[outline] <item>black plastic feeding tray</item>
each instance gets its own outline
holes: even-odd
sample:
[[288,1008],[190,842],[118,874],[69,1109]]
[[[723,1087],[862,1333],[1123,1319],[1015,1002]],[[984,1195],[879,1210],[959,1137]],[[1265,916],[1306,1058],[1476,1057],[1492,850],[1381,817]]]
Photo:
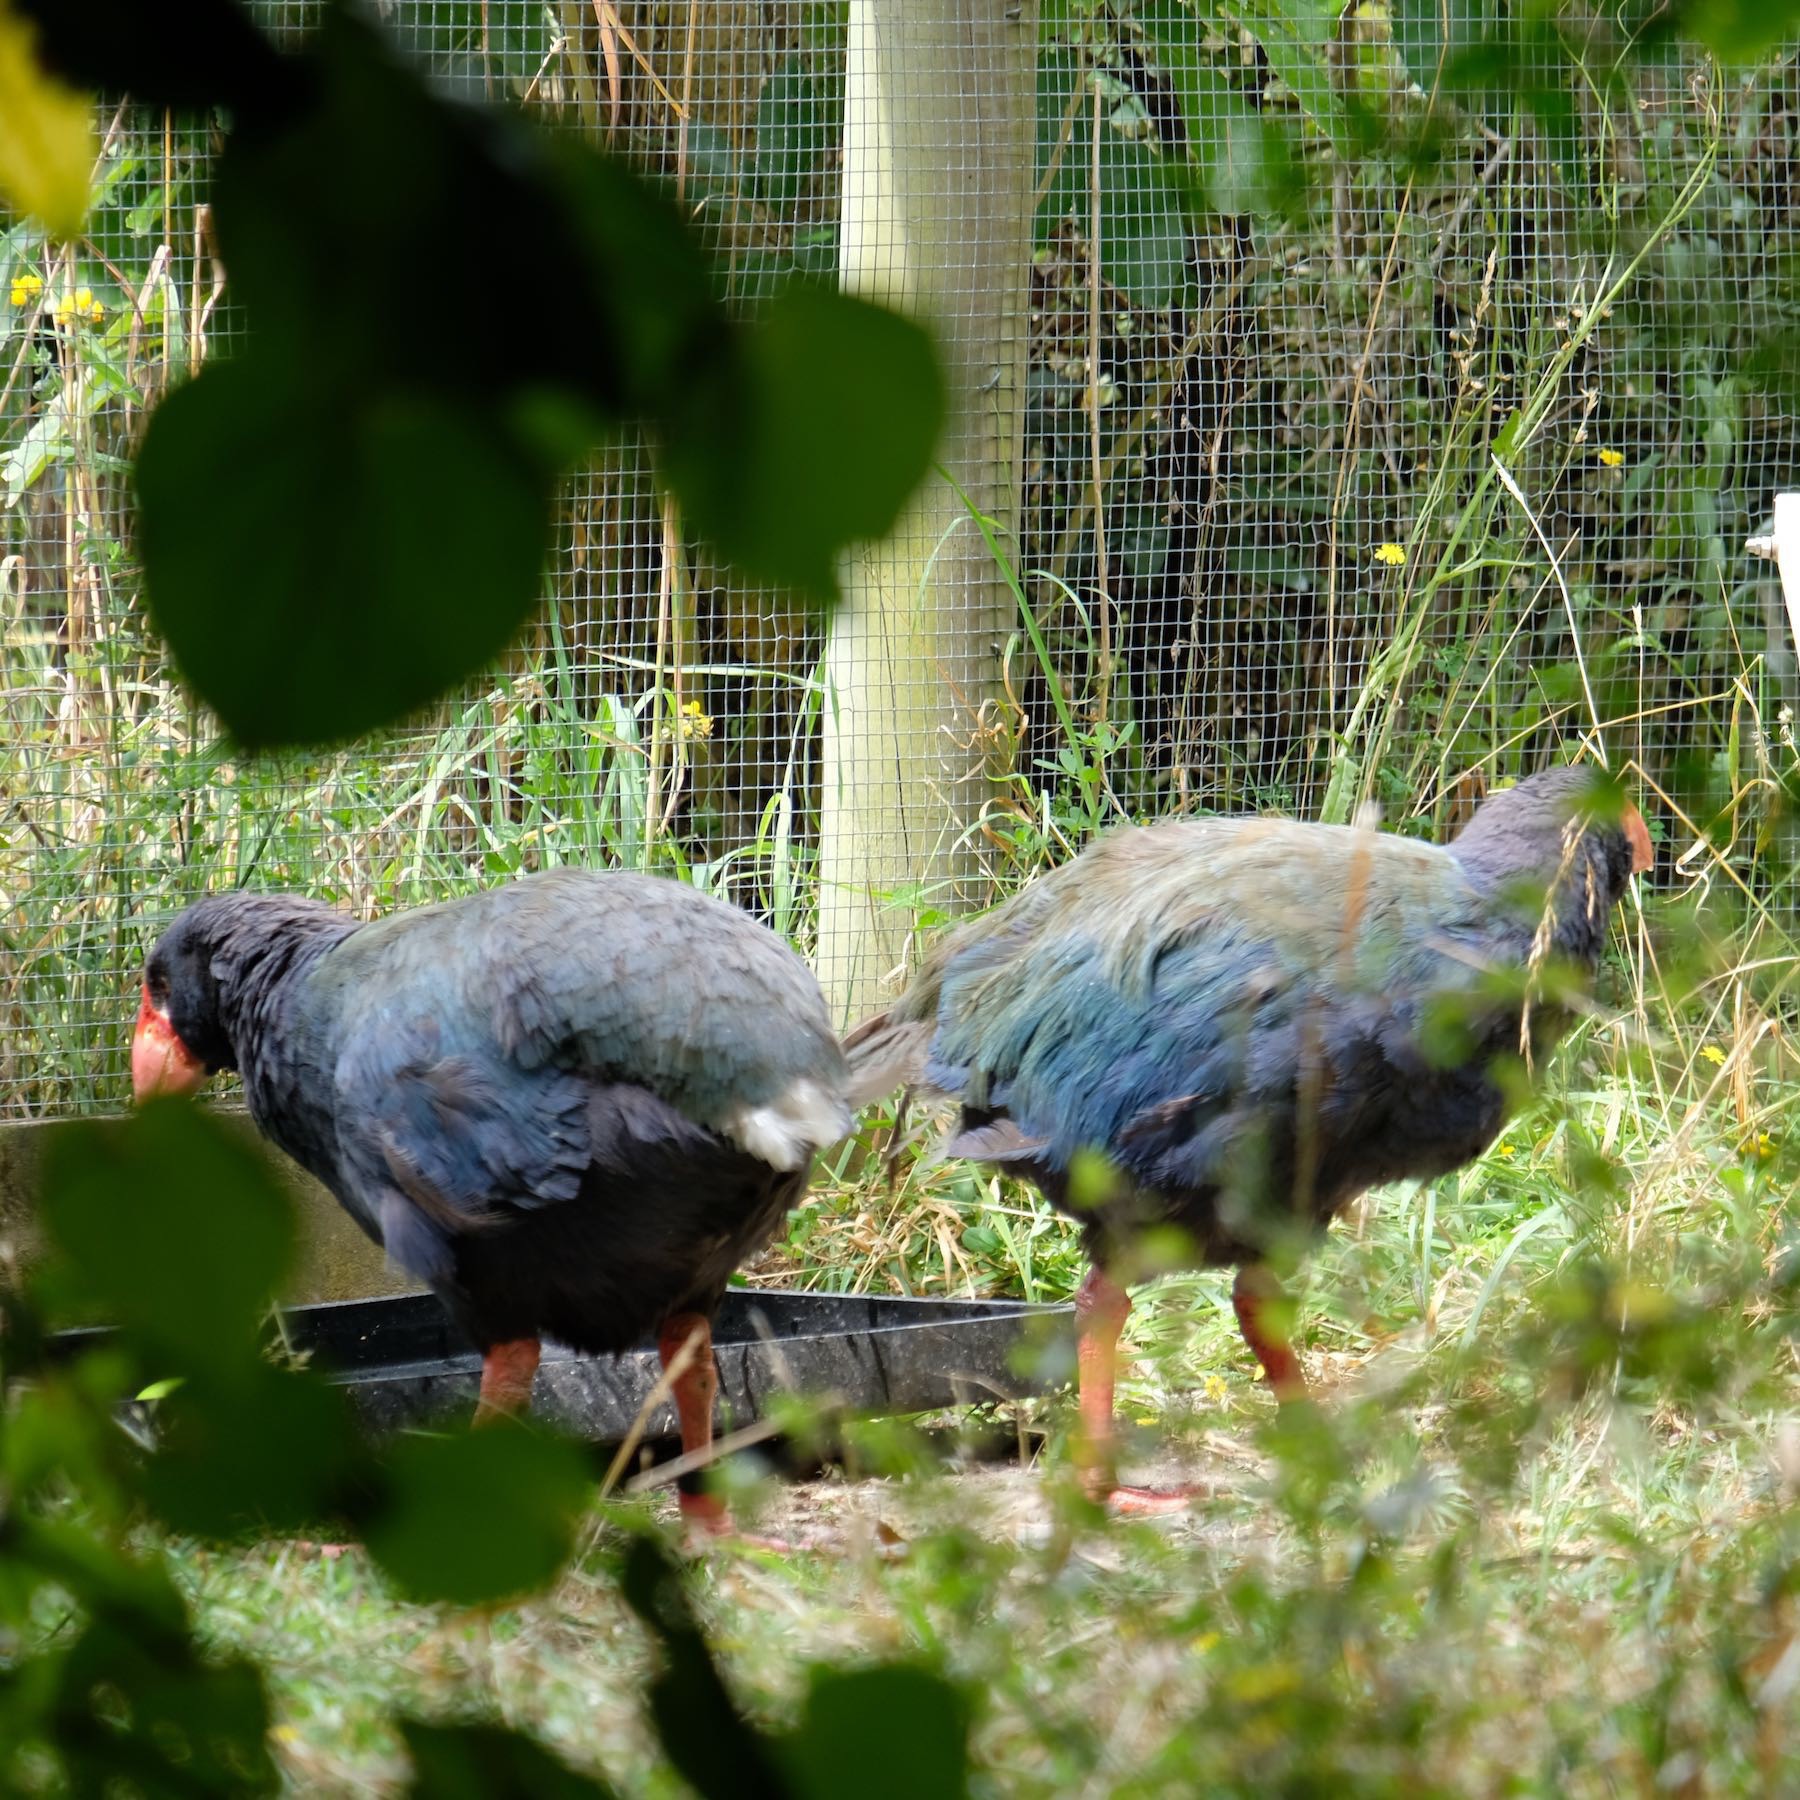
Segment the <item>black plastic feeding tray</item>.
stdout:
[[[1068,1377],[1073,1308],[1011,1301],[848,1296],[777,1290],[729,1290],[712,1320],[722,1421],[739,1428],[763,1417],[771,1397],[794,1392],[872,1415],[909,1413],[1036,1394]],[[347,1389],[365,1426],[377,1432],[471,1415],[478,1395],[481,1361],[429,1294],[283,1308],[282,1318],[290,1347]],[[589,1357],[546,1340],[533,1396],[532,1415],[595,1443],[621,1443],[635,1425],[661,1370],[653,1342],[620,1355]],[[672,1406],[665,1400],[644,1419],[642,1436],[660,1439],[677,1429]]]

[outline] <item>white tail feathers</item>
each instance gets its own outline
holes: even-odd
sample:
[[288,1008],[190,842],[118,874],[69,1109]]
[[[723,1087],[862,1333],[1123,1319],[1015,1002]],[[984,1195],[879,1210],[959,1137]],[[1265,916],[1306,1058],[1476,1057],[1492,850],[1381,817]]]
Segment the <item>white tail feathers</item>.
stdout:
[[736,1109],[722,1120],[718,1129],[742,1148],[778,1170],[790,1171],[802,1168],[817,1150],[846,1136],[852,1124],[852,1113],[839,1095],[804,1077],[775,1099],[759,1106]]

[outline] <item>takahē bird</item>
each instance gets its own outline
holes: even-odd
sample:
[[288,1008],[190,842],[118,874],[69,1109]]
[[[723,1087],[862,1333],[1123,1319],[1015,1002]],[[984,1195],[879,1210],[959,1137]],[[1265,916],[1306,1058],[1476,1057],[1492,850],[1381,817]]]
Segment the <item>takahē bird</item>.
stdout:
[[[482,1414],[526,1407],[544,1334],[586,1352],[620,1352],[657,1327],[664,1366],[692,1344],[673,1389],[685,1451],[710,1443],[716,1382],[708,1323],[733,1269],[767,1240],[804,1189],[813,1153],[847,1131],[846,1065],[814,976],[774,934],[732,907],[670,880],[562,869],[362,926],[317,901],[236,891],[195,903],[163,935],[148,959],[131,1062],[136,1095],[191,1090],[219,1069],[240,1071],[251,1116],[262,1131],[323,1183],[392,1259],[434,1290],[483,1355]],[[724,1509],[697,1488],[681,1494],[683,1513],[701,1527],[724,1528]]]
[[1131,1304],[1125,1288],[1157,1227],[1179,1232],[1180,1261],[1238,1268],[1232,1296],[1241,1331],[1280,1400],[1305,1393],[1269,1256],[1290,1253],[1364,1191],[1386,1181],[1440,1176],[1472,1160],[1497,1137],[1512,1089],[1505,1067],[1547,1052],[1567,1022],[1545,972],[1592,977],[1616,901],[1653,856],[1643,818],[1582,768],[1556,768],[1489,796],[1448,849],[1367,830],[1270,819],[1178,819],[1112,833],[996,910],[948,933],[895,1005],[848,1034],[854,1105],[904,1082],[959,1102],[960,1120],[944,1151],[1018,1173],[1083,1224],[1092,1268],[1077,1297],[1085,1483],[1123,1510],[1156,1510],[1181,1498],[1119,1487],[1112,1433],[1116,1344]]

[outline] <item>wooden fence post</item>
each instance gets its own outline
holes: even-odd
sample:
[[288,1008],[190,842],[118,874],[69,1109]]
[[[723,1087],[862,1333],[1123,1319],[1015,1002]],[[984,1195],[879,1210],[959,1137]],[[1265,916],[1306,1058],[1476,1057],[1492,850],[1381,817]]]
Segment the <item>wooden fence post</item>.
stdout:
[[[951,413],[939,460],[958,486],[1010,536],[1017,522],[1032,218],[1036,6],[1028,0],[850,0],[840,270],[844,287],[906,310],[934,329],[951,389]],[[824,708],[818,966],[827,994],[844,1021],[880,1005],[903,966],[916,908],[954,909],[982,895],[982,863],[972,830],[985,795],[1001,651],[1016,604],[951,482],[932,475],[890,538],[851,557],[827,652]]]

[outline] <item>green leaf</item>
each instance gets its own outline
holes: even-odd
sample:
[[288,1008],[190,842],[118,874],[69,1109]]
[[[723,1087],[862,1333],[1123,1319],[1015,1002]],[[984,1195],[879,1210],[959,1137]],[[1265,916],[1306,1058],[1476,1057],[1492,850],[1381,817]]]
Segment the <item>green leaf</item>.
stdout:
[[53,460],[66,454],[68,424],[61,408],[45,410],[17,440],[12,450],[0,462],[0,487],[5,491],[0,503],[10,507],[33,485]]
[[1800,0],[1687,0],[1676,8],[1677,30],[1700,41],[1724,62],[1741,65],[1758,62],[1791,37],[1800,23]]
[[413,1763],[413,1778],[408,1791],[422,1800],[603,1800],[615,1791],[603,1782],[575,1772],[530,1738],[493,1724],[438,1725],[402,1719],[400,1729]]
[[844,1792],[844,1770],[855,1768],[857,1800],[908,1800],[924,1795],[953,1800],[968,1793],[968,1706],[962,1694],[939,1676],[916,1666],[899,1664],[848,1671],[815,1669],[801,1724],[783,1743],[784,1755],[803,1793],[817,1800],[833,1800]]
[[[726,316],[714,268],[670,198],[617,162],[498,113],[448,106],[345,8],[329,8],[319,29],[245,105],[219,164],[215,200],[222,250],[250,326],[244,350],[159,406],[139,457],[138,486],[150,608],[185,676],[249,748],[344,738],[401,716],[491,660],[539,598],[556,474],[613,424],[640,417],[665,447],[665,471],[690,521],[750,575],[829,599],[843,546],[887,529],[927,467],[943,411],[942,388],[927,337],[914,325],[835,293],[781,301],[749,331]],[[531,251],[537,306],[528,330],[479,277],[444,286],[442,270],[466,263],[468,218],[499,217]],[[815,136],[798,63],[783,73],[799,136],[770,146],[763,173],[779,186],[796,176]]]
[[223,1381],[215,1378],[189,1382],[159,1412],[159,1445],[144,1472],[144,1495],[165,1523],[175,1530],[204,1536],[223,1536],[248,1528],[279,1532],[314,1524],[345,1502],[360,1459],[360,1445],[342,1392],[314,1374],[279,1369],[254,1359]]
[[1296,219],[1304,208],[1308,188],[1304,168],[1296,161],[1291,136],[1282,122],[1244,107],[1222,111],[1202,161],[1204,198],[1213,210],[1226,216],[1250,215]]
[[836,592],[835,555],[853,541],[879,537],[891,528],[932,455],[944,418],[944,384],[930,339],[918,326],[872,303],[797,280],[780,293],[746,334],[736,377],[691,394],[685,415],[671,424],[663,466],[692,523],[744,570],[769,581],[828,595]]
[[360,388],[298,395],[253,352],[212,367],[157,408],[140,454],[136,477],[143,510],[141,542],[152,618],[182,670],[242,744],[252,748],[344,738],[414,710],[499,651],[538,600],[554,490],[549,466],[523,454],[497,418],[485,432],[467,409],[422,394]]
[[46,64],[76,87],[130,93],[136,102],[156,108],[203,108],[218,105],[252,106],[265,114],[293,94],[287,67],[236,0],[170,0],[151,8],[136,0],[85,0],[77,7],[64,0],[8,0],[13,10],[32,20],[40,33],[40,52]]
[[1412,80],[1429,94],[1438,88],[1442,72],[1485,40],[1498,21],[1498,0],[1391,0],[1391,25],[1394,42]]
[[592,1485],[587,1460],[577,1446],[526,1426],[503,1423],[444,1437],[407,1437],[395,1441],[385,1466],[385,1491],[364,1529],[367,1549],[411,1598],[468,1605],[485,1604],[526,1592],[547,1582],[565,1562]]
[[131,1333],[152,1357],[165,1357],[176,1373],[235,1371],[246,1357],[251,1368],[260,1322],[292,1259],[296,1239],[292,1206],[262,1155],[245,1139],[183,1101],[151,1103],[123,1121],[62,1126],[49,1139],[42,1178],[41,1216],[50,1240],[110,1322]]
[[698,206],[711,196],[731,196],[745,180],[736,148],[728,132],[710,121],[698,118],[691,121],[688,132],[687,193],[691,202]]
[[1187,221],[1177,189],[1168,182],[1165,160],[1143,143],[1106,132],[1101,141],[1101,182],[1102,208],[1101,262],[1105,277],[1144,309],[1161,310],[1176,302],[1186,282]]
[[1344,103],[1334,85],[1328,61],[1335,35],[1338,6],[1334,0],[1245,0],[1235,5],[1226,0],[1219,10],[1259,43],[1270,67],[1291,91],[1302,113],[1330,141],[1340,158],[1355,156],[1358,147]]
[[[248,1661],[201,1661],[182,1602],[159,1566],[108,1567],[91,1555],[66,1563],[60,1579],[81,1601],[87,1622],[77,1638],[28,1664],[49,1739],[59,1750],[69,1792],[228,1797],[272,1792],[277,1782],[268,1747],[269,1709],[260,1674]],[[24,1552],[34,1554],[42,1545],[28,1536]]]
[[1034,187],[1045,188],[1036,213],[1036,233],[1040,242],[1069,211],[1086,188],[1085,177],[1079,173],[1087,167],[1091,122],[1088,106],[1078,104],[1070,124],[1070,136],[1054,175],[1045,183],[1062,137],[1063,122],[1083,76],[1084,62],[1080,52],[1054,44],[1040,51],[1037,66]]
[[686,1597],[682,1574],[655,1541],[640,1537],[628,1549],[621,1585],[626,1600],[661,1642],[666,1665],[650,1687],[651,1714],[675,1770],[706,1800],[786,1800],[792,1791],[780,1775],[765,1738],[740,1714],[722,1681]]
[[[217,163],[213,200],[222,253],[250,326],[249,354],[302,389],[366,393],[371,404],[392,391],[428,393],[473,412],[508,407],[529,389],[555,383],[618,404],[618,365],[628,353],[600,316],[583,244],[572,234],[567,198],[554,182],[555,154],[548,141],[511,115],[446,105],[375,31],[333,6],[307,44],[305,103],[286,109],[273,131],[260,119],[235,129]],[[470,263],[469,220],[501,217],[532,249],[535,325],[522,332],[482,267],[470,265],[466,279],[445,281],[444,270]],[[653,301],[664,299],[662,279],[650,268],[641,273]],[[682,275],[703,280],[704,260],[693,256]]]
[[765,83],[756,107],[756,196],[764,205],[780,212],[792,206],[816,173],[828,148],[826,109],[818,84],[812,78],[805,57],[795,51],[781,61]]
[[1245,103],[1231,91],[1218,67],[1199,50],[1204,23],[1178,0],[1147,0],[1137,13],[1153,47],[1156,65],[1171,83],[1179,102],[1191,152],[1203,156],[1221,99],[1228,97],[1236,107]]
[[1173,0],[1157,0],[1143,19],[1155,45],[1157,64],[1169,80],[1180,103],[1189,150],[1199,175],[1188,187],[1191,203],[1228,217],[1249,214],[1296,219],[1303,213],[1309,184],[1289,119],[1253,107],[1213,62],[1199,53],[1196,18]]
[[163,1561],[141,1559],[72,1520],[22,1510],[8,1517],[5,1563],[27,1565],[71,1593],[80,1593],[90,1607],[116,1617],[132,1616],[152,1637],[177,1636],[186,1628],[186,1606]]

